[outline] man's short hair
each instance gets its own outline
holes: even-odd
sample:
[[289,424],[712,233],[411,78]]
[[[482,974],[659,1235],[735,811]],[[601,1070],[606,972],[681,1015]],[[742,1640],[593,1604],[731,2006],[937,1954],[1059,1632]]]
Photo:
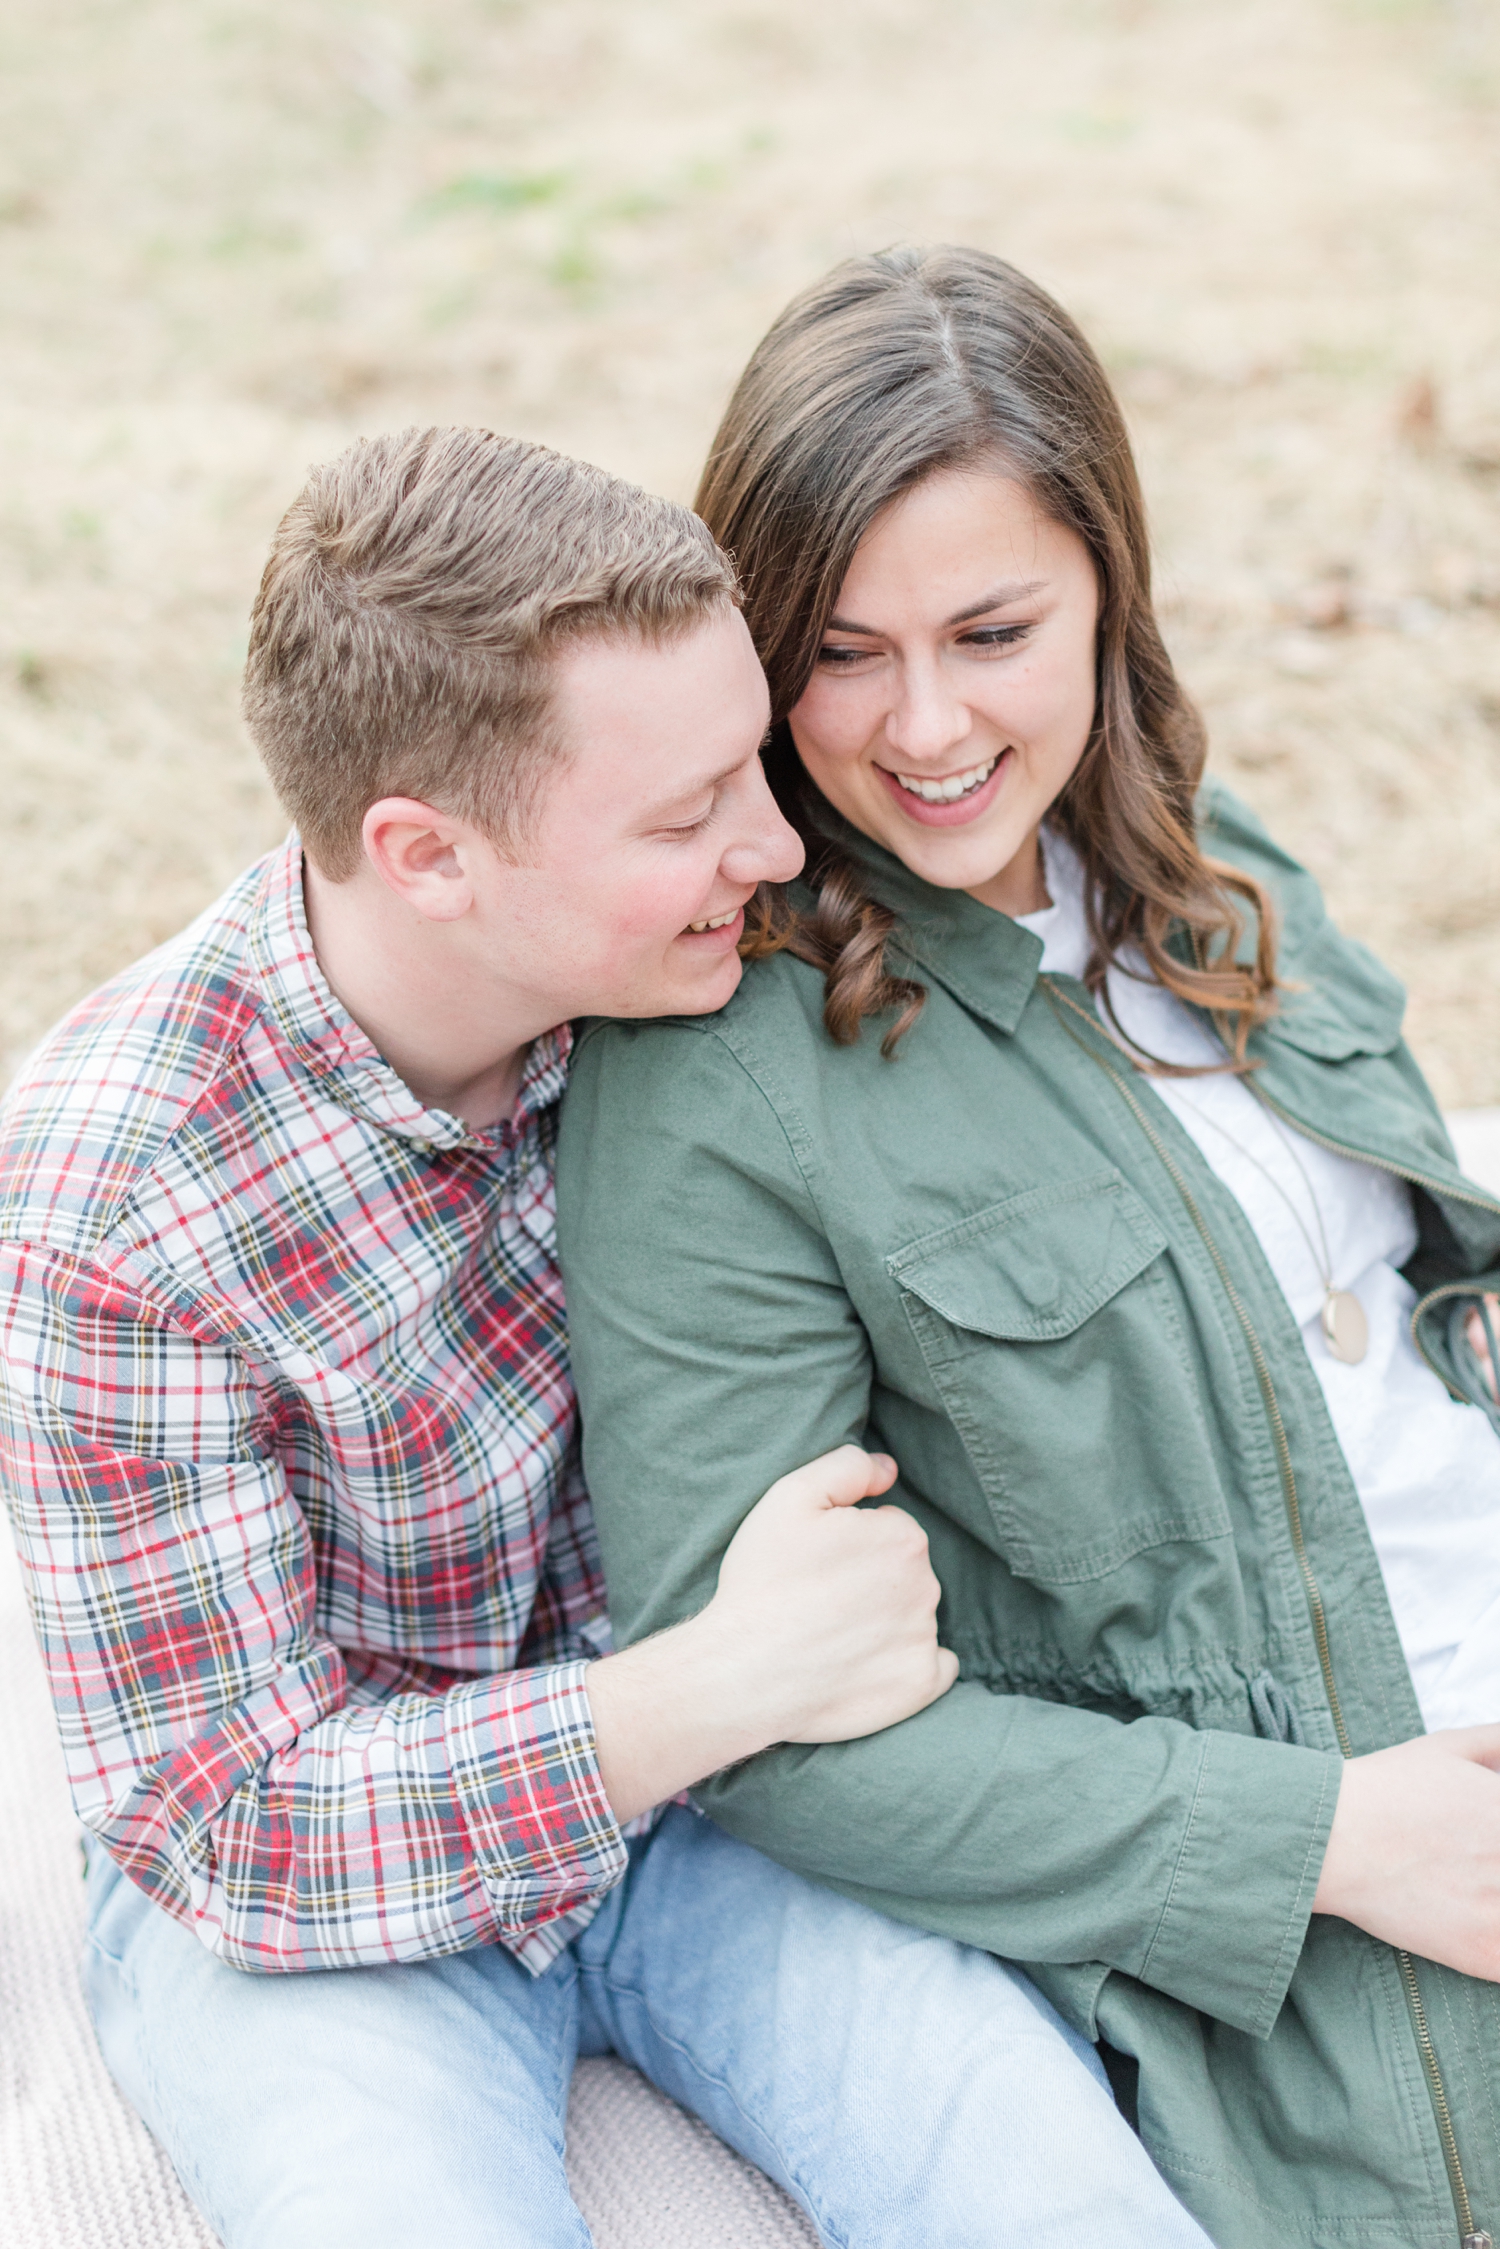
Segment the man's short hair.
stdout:
[[477,429],[429,427],[359,441],[314,474],[279,526],[253,612],[244,697],[246,721],[314,865],[335,881],[357,871],[365,811],[382,796],[412,796],[471,823],[506,849],[523,837],[541,776],[560,748],[548,726],[555,656],[579,637],[629,635],[656,642],[687,631],[739,600],[733,567],[692,512],[540,445]]

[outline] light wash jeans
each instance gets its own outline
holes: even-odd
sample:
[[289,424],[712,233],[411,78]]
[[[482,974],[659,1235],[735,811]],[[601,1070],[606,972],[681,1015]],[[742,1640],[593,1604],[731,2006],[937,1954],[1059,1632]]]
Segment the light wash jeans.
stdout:
[[679,1807],[632,1849],[629,1872],[571,1948],[538,1980],[492,1946],[429,1963],[280,1976],[251,1976],[223,1965],[91,1847],[86,1988],[104,2055],[121,2088],[168,2152],[190,2196],[232,2249],[586,2249],[591,2236],[567,2189],[562,2132],[569,2078],[579,2053],[619,2053],[785,2188],[838,2249],[1072,2249],[1084,2241],[1121,2249],[1209,2249],[1117,2113],[1094,2056],[1022,1976],[982,1952],[911,1929],[803,1881]]

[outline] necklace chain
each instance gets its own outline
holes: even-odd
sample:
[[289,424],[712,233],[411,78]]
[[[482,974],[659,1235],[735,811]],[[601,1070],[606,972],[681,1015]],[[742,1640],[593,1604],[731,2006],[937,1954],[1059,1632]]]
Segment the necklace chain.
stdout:
[[[1247,1085],[1300,1176],[1309,1196],[1322,1256],[1293,1197],[1269,1166],[1213,1115],[1185,1096],[1178,1078],[1177,1091],[1182,1104],[1209,1125],[1259,1171],[1287,1209],[1305,1243],[1323,1289],[1321,1329],[1329,1354],[1344,1365],[1357,1365],[1366,1358],[1369,1340],[1368,1320],[1358,1295],[1335,1285],[1332,1255],[1318,1194],[1309,1173],[1292,1140],[1268,1103],[1259,1099],[1253,1086]],[[1096,1013],[1110,1043],[1122,1049],[1135,1071],[1152,1074],[1119,1025],[1111,1026],[1096,999]]]
[[1286,1206],[1303,1237],[1315,1266],[1319,1269],[1325,1294],[1333,1293],[1335,1286],[1331,1253],[1318,1196],[1307,1171],[1291,1140],[1268,1109],[1263,1112],[1295,1166],[1307,1189],[1322,1248],[1321,1260],[1318,1249],[1294,1200],[1269,1167],[1208,1111],[1186,1097],[1179,1089],[1177,1097],[1259,1170]]
[[[1269,1167],[1236,1137],[1219,1119],[1187,1097],[1180,1078],[1174,1080],[1178,1099],[1196,1115],[1214,1129],[1263,1175],[1287,1208],[1305,1242],[1314,1265],[1320,1273],[1326,1299],[1337,1293],[1333,1276],[1332,1257],[1318,1195],[1307,1170],[1291,1140],[1272,1111],[1262,1103],[1257,1103],[1295,1166],[1307,1190],[1322,1247],[1322,1259],[1296,1203]],[[1149,1075],[1132,1041],[1126,1047],[1127,1058],[1138,1072]],[[1119,1027],[1105,1021],[1103,1026],[1112,1043],[1119,1046],[1124,1036]],[[1245,1089],[1255,1099],[1254,1088],[1247,1084]]]
[[1368,1347],[1368,1323],[1362,1306],[1353,1292],[1335,1287],[1331,1252],[1319,1200],[1313,1182],[1293,1143],[1274,1114],[1262,1104],[1267,1119],[1297,1169],[1307,1190],[1322,1247],[1322,1259],[1293,1198],[1270,1168],[1216,1118],[1183,1095],[1184,1105],[1213,1128],[1259,1171],[1282,1200],[1296,1224],[1321,1275],[1324,1297],[1321,1326],[1330,1354],[1344,1365],[1355,1365],[1364,1360]]

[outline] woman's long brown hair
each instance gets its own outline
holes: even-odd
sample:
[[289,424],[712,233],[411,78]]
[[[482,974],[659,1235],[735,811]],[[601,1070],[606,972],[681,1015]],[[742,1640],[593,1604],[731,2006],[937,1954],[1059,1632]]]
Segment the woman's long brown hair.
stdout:
[[763,891],[747,914],[746,956],[784,948],[824,970],[826,1029],[840,1044],[853,1042],[865,1017],[896,1012],[882,1044],[888,1055],[922,1006],[923,989],[886,963],[896,917],[870,895],[859,866],[822,834],[786,720],[811,677],[829,618],[858,544],[884,509],[936,470],[990,461],[1024,482],[1043,514],[1078,533],[1092,553],[1100,587],[1095,718],[1085,752],[1050,815],[1078,849],[1086,870],[1092,954],[1085,981],[1099,995],[1111,961],[1133,944],[1163,986],[1214,1017],[1235,1069],[1245,1069],[1248,1036],[1276,1010],[1274,935],[1268,898],[1253,879],[1202,854],[1193,811],[1207,751],[1203,721],[1176,678],[1152,609],[1145,511],[1125,423],[1100,362],[1071,320],[1043,290],[998,258],[970,248],[897,250],[849,260],[793,300],[751,357],[716,437],[694,505],[740,569],[747,621],[769,680],[774,724],[766,765],[780,804],[806,841],[814,910],[797,914],[781,892]]

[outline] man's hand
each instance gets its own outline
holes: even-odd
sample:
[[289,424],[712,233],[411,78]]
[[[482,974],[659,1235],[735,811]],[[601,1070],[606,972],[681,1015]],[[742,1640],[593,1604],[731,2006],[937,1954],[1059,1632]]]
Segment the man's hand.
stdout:
[[1344,1918],[1382,1940],[1485,1980],[1500,1982],[1500,1723],[1435,1733],[1351,1760],[1344,1766],[1339,1799],[1312,1910]]
[[957,1675],[957,1658],[937,1645],[935,1618],[939,1595],[921,1528],[899,1507],[864,1510],[855,1503],[888,1490],[897,1473],[894,1461],[850,1445],[839,1449],[778,1480],[749,1513],[725,1553],[714,1598],[696,1618],[590,1667],[587,1677],[605,1789],[622,1822],[719,1769],[779,1741],[830,1742],[876,1732],[909,1716],[944,1694]]
[[721,1637],[726,1650],[737,1641],[747,1689],[757,1694],[772,1739],[811,1742],[845,1740],[882,1730],[940,1697],[957,1676],[957,1658],[937,1645],[935,1619],[941,1589],[929,1565],[927,1537],[912,1517],[896,1505],[868,1511],[853,1504],[889,1489],[897,1474],[895,1461],[848,1445],[781,1478],[748,1515],[725,1553],[714,1600],[698,1621]]

